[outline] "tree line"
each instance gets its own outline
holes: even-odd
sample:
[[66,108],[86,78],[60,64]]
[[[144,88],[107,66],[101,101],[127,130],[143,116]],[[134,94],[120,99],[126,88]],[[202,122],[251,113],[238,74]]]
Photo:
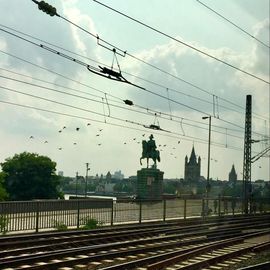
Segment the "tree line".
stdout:
[[46,199],[52,199],[63,198],[63,194],[59,191],[60,177],[56,173],[56,162],[52,161],[49,157],[36,154],[37,153],[22,152],[24,153],[16,154],[10,158],[5,159],[4,163],[0,163],[2,170],[0,173],[0,200],[23,200]]

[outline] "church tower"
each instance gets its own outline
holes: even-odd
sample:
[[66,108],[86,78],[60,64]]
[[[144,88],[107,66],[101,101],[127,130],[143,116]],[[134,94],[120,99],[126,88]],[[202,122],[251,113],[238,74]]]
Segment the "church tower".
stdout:
[[229,174],[229,182],[234,182],[234,184],[237,180],[237,176],[234,165],[233,163],[232,168]]
[[190,182],[198,182],[200,178],[201,166],[201,159],[199,155],[198,160],[197,162],[197,160],[194,148],[194,146],[193,145],[189,161],[187,155],[185,158],[185,175],[184,180]]

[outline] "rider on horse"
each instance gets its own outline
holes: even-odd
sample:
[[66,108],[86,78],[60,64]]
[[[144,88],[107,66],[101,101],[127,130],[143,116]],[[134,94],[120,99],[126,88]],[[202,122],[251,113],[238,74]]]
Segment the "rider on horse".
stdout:
[[156,147],[157,149],[156,145],[155,140],[152,139],[154,138],[152,134],[151,134],[149,138],[150,140],[148,142],[148,152],[150,157],[153,156],[156,151]]
[[142,143],[143,145],[143,151],[141,159],[140,157],[140,162],[142,165],[141,160],[145,158],[147,159],[147,169],[148,167],[148,162],[149,158],[152,158],[154,162],[154,165],[152,166],[156,167],[156,160],[160,161],[160,158],[159,151],[155,149],[157,148],[156,145],[155,140],[153,140],[153,135],[151,134],[149,138],[150,140],[148,142],[144,140]]

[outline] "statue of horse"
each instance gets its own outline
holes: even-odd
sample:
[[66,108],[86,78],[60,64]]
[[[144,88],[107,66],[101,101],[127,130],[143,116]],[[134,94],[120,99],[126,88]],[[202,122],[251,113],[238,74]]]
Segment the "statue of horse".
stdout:
[[149,166],[149,158],[151,158],[154,162],[154,163],[153,167],[156,168],[156,161],[157,159],[160,163],[160,155],[159,151],[154,149],[151,151],[148,146],[149,146],[147,141],[143,139],[142,144],[143,149],[142,153],[142,157],[140,158],[140,162],[141,166],[142,164],[141,160],[145,158],[147,159],[147,169]]

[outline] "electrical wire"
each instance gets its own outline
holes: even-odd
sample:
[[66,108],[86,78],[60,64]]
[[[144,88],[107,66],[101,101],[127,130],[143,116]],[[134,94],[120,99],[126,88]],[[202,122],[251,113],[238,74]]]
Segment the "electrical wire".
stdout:
[[[54,44],[35,37],[33,36],[17,30],[13,28],[0,24],[3,27],[23,35],[50,45],[57,48],[75,55],[84,58],[100,65],[103,65],[109,67],[109,66],[86,56],[73,52],[62,47]],[[212,104],[212,102],[187,94],[184,93],[178,90],[172,89],[154,82],[140,77],[127,72],[123,72],[123,73],[141,80],[160,87],[168,89],[172,91],[201,101],[210,104]],[[223,101],[240,108],[245,111],[245,108],[239,105],[221,97],[214,95],[218,98]],[[210,92],[188,82],[181,79],[182,81],[191,86],[212,96]],[[135,58],[135,59],[151,66],[154,68],[156,67],[130,54],[128,54],[125,50],[125,53],[131,57]],[[256,118],[265,120],[265,117],[263,117],[253,112],[253,117],[257,117]],[[236,112],[240,112],[222,105],[218,105],[222,108],[232,110]],[[81,27],[78,26],[78,27],[91,35],[91,36],[95,36],[95,35],[86,30]],[[159,69],[161,72],[165,72],[167,75],[171,75],[177,79],[179,79],[180,78],[174,76],[174,75]],[[110,44],[111,46],[110,42],[105,44]],[[76,23],[75,26],[77,26]]]
[[[98,64],[102,64],[102,65],[106,66],[105,64],[88,57],[71,51],[64,48],[43,40],[35,37],[31,35],[25,33],[21,31],[16,30],[13,28],[0,24],[0,26],[4,27],[13,31],[42,42],[50,45],[65,51],[84,58],[94,62]],[[210,92],[188,82],[183,80],[178,77],[174,76],[174,75],[167,72],[158,68],[157,67],[158,70],[174,77],[177,79],[179,79],[183,82],[187,83],[189,85],[210,95],[212,95]],[[221,97],[217,96],[219,99],[232,105],[239,107],[244,110],[245,110],[245,108],[239,105]],[[130,54],[129,54],[125,51],[129,56],[134,58],[139,61],[143,62],[145,64],[149,65],[154,68],[156,68],[156,67]],[[155,83],[144,79],[129,73],[125,72],[124,73],[142,80],[155,84]],[[71,23],[91,35],[95,37],[95,35],[79,26],[70,22]],[[169,89],[176,92],[179,92],[179,91],[173,89]],[[221,105],[219,106],[228,109],[227,107]],[[107,42],[102,39],[106,44],[111,44]],[[187,95],[194,98],[197,98],[191,95]],[[120,51],[122,49],[116,48]],[[262,119],[266,118],[256,117]],[[256,116],[256,113],[252,113],[255,115]],[[185,94],[180,92],[182,94],[186,95]],[[159,86],[162,87],[164,86]]]
[[[49,113],[65,116],[83,120],[91,121],[118,127],[133,130],[145,132],[145,129],[141,129],[124,125],[108,122],[109,121],[106,122],[99,120],[87,117],[80,116],[51,110],[40,108],[33,106],[22,104],[12,102],[8,101],[0,100],[0,103],[11,105],[15,106],[29,109],[33,109],[44,112]],[[182,135],[181,140],[195,142],[203,144],[208,144],[208,141],[198,138],[198,140],[197,140],[193,137],[187,136],[183,136]],[[170,134],[166,133],[160,133],[156,131],[152,130],[151,129],[151,133],[158,135],[163,136],[170,138],[177,139],[179,140],[179,136],[174,136],[171,132]],[[241,151],[241,152],[244,150],[238,147],[231,146],[229,147],[225,147],[226,148],[228,148],[232,150]],[[222,144],[216,144],[215,142],[211,143],[212,145],[223,148],[225,146]]]
[[[79,84],[84,86],[89,87],[88,85],[82,83],[75,80],[71,79],[56,72],[54,72],[51,70],[49,70],[45,68],[39,66],[39,65],[31,63],[32,62],[23,59],[19,57],[15,56],[15,58],[26,62],[35,66],[36,67],[40,67],[40,68],[50,72],[54,74],[56,74],[66,79],[79,83]],[[239,128],[244,129],[244,127],[239,126],[223,119],[220,118],[218,119],[224,122],[229,124],[234,125]],[[13,56],[15,55],[10,54],[5,52],[1,50],[0,51],[8,55]],[[253,131],[253,134],[263,135],[259,133]],[[171,101],[177,103],[177,102],[171,99]],[[168,98],[166,97],[162,97],[166,99]],[[155,94],[154,92],[150,91],[151,92],[154,94]],[[103,92],[99,90],[100,92],[105,93]],[[160,95],[161,97],[163,96],[161,95]],[[150,90],[145,90],[148,91]]]
[[[82,96],[76,94],[70,94],[70,93],[43,86],[28,82],[12,78],[5,76],[0,75],[0,78],[6,79],[25,84],[35,87],[41,88],[42,89],[59,93],[78,98],[83,99],[88,101],[92,101],[98,103],[104,104],[104,102],[102,101],[92,99]],[[117,105],[111,103],[107,103],[109,107],[110,106],[137,113],[146,115],[150,115],[146,112],[140,111]],[[212,129],[212,132],[217,133],[236,138],[240,139],[244,139],[243,137],[237,136],[235,135],[222,132]],[[187,126],[189,126],[205,130],[209,130],[206,128],[187,123],[181,123]],[[163,112],[159,116],[161,119],[165,119],[169,121],[180,123],[180,122],[175,120],[171,118],[167,118],[162,116]],[[77,90],[70,88],[72,91],[79,92]],[[145,110],[147,109],[147,108],[139,106]],[[99,96],[94,96],[100,98],[102,98]],[[156,110],[154,113],[157,114]],[[66,87],[61,86],[61,87],[66,88]],[[183,118],[181,117],[181,119],[185,119]],[[83,92],[83,93],[87,93],[85,92]],[[170,116],[172,116],[171,113]],[[83,91],[79,91],[80,92],[81,92]]]
[[[34,42],[20,36],[11,32],[0,28],[2,31],[13,36],[22,40],[28,42],[33,45],[43,48],[44,48],[50,52],[54,53],[67,59],[82,65],[85,66],[89,67],[89,65],[88,64],[83,62],[80,60],[78,60],[67,55],[54,50],[49,47],[42,45],[43,44],[38,44]],[[161,98],[165,99],[177,104],[185,107],[203,114],[208,114],[191,106],[185,104],[181,102],[176,101],[172,99],[168,99],[168,97],[160,94],[158,94],[152,91],[142,87],[137,87],[140,88],[142,90],[157,96]],[[224,119],[220,118],[217,118],[220,120],[228,124],[230,124],[242,129],[244,129],[245,128],[238,125]]]
[[268,147],[262,151],[251,158],[251,163],[253,163],[260,159],[262,156],[263,158],[266,153],[270,151],[270,146]]
[[218,12],[204,3],[198,0],[196,0],[197,2],[203,6],[217,15],[235,27],[250,37],[258,42],[262,45],[263,45],[267,48],[270,49],[269,45],[268,45],[264,42],[254,36],[247,31],[243,29],[243,28],[239,26],[235,23]]
[[[0,30],[4,32],[22,40],[30,43],[31,44],[49,51],[57,55],[65,58],[71,61],[79,64],[86,67],[91,66],[84,62],[83,62],[80,60],[73,58],[68,55],[64,54],[44,45],[36,43],[19,36],[20,35],[15,34],[1,28],[0,29]],[[170,99],[170,101],[183,106],[190,109],[198,112],[202,114],[208,114],[191,106],[185,104],[174,100]],[[165,96],[155,93],[154,91],[148,90],[142,87],[137,87],[144,91],[165,99],[167,100],[169,99]],[[94,69],[96,67],[90,67]]]
[[[79,84],[84,86],[89,87],[89,86],[85,84],[69,78],[70,77],[65,76],[61,74],[45,68],[31,62],[23,59],[19,57],[13,55],[2,50],[0,50],[3,53],[10,56],[14,57],[19,60],[23,61],[34,66],[50,72],[51,73],[55,74],[69,80],[79,83]],[[168,100],[168,98],[164,96],[155,93],[155,92],[145,89],[143,90],[147,92],[148,92],[163,98],[167,100]],[[224,122],[235,126],[239,128],[243,129],[245,128],[240,126],[220,118],[218,119]],[[170,101],[180,105],[181,105],[183,104],[174,100],[170,99]],[[255,134],[262,135],[262,134],[256,132],[252,132]],[[207,113],[199,111],[200,112],[203,114],[207,114]],[[188,107],[193,110],[193,107],[189,106]],[[188,105],[184,105],[184,103],[183,106],[187,106]]]
[[48,46],[41,44],[36,43],[30,40],[6,30],[2,28],[0,28],[0,30],[4,32],[22,40],[36,46],[48,51],[59,56],[83,66],[87,68],[87,70],[95,74],[106,78],[112,80],[124,83],[140,88],[142,88],[143,87],[134,84],[129,81],[122,76],[121,73],[116,72],[109,69],[105,67],[100,67],[99,65],[99,68],[90,65],[82,61],[72,57],[64,53],[58,51]]
[[[1,103],[7,104],[20,107],[31,109],[33,109],[44,112],[51,113],[59,115],[71,117],[83,120],[86,120],[96,122],[103,124],[106,124],[123,128],[145,132],[145,129],[141,129],[128,126],[114,123],[106,122],[87,117],[80,116],[72,114],[65,113],[51,110],[40,108],[33,106],[22,104],[17,103],[3,100],[0,100]],[[186,141],[190,141],[204,144],[208,144],[208,140],[203,140],[199,138],[188,136],[184,136],[180,135],[181,137],[173,135],[175,133],[161,133],[151,129],[151,133],[158,135],[160,135],[171,138],[184,140]],[[211,144],[218,147],[225,148],[224,144],[217,143],[215,142],[211,142]],[[243,151],[244,150],[238,147],[230,146],[226,148],[239,151]],[[130,123],[132,122],[128,122],[126,123]]]
[[[135,78],[148,83],[159,87],[163,89],[167,90],[167,89],[180,95],[182,95],[208,104],[213,105],[213,101],[210,101],[199,97],[184,93],[184,92],[174,89],[173,89],[169,87],[152,81],[133,74],[126,72],[122,72],[125,74],[135,77]],[[220,104],[217,104],[218,107],[235,112],[240,114],[243,115],[243,112],[237,110]],[[253,112],[253,117],[261,120],[265,120],[266,118],[261,116],[257,116],[259,115]],[[214,95],[212,95],[216,97],[214,98],[219,98],[218,96]],[[238,105],[239,108],[244,108]],[[216,117],[214,118],[218,118],[220,117]]]
[[[10,73],[28,78],[32,80],[36,80],[41,82],[63,88],[68,89],[75,92],[81,93],[99,98],[103,98],[100,96],[94,95],[90,93],[76,89],[58,84],[49,82],[45,80],[43,80],[27,75],[16,72],[3,68],[0,67],[0,70],[3,70],[9,73]],[[140,105],[133,103],[133,106],[137,107],[153,114],[153,115],[158,114],[162,119],[162,115],[178,119],[182,122],[183,120],[206,126],[208,126],[208,124],[184,117],[173,114],[169,114],[164,112],[160,112]],[[84,85],[104,95],[108,95],[120,101],[119,102],[112,100],[109,101],[113,102],[117,102],[118,104],[123,103],[123,98],[118,97],[107,93],[99,89],[92,87],[88,85]],[[226,135],[228,130],[230,131],[237,132],[243,132],[237,129],[233,129],[225,127],[223,127],[212,124],[212,127],[214,127],[226,130]],[[4,76],[1,77],[9,79],[13,80],[12,79],[12,78]],[[76,83],[80,83],[81,82],[75,81]],[[25,82],[23,81],[19,81],[23,83]],[[173,122],[173,119],[169,119],[172,120]],[[168,118],[163,118],[166,119]]]
[[254,74],[240,68],[221,59],[197,48],[172,36],[145,23],[132,17],[109,6],[99,1],[95,0],[92,0],[95,2],[105,7],[110,10],[119,14],[133,21],[162,35],[170,39],[187,47],[199,53],[215,60],[236,70],[242,73],[254,78],[267,84],[270,84],[270,82]]
[[[100,98],[101,99],[102,97],[88,92],[76,89],[66,86],[56,83],[49,82],[45,80],[40,79],[27,75],[16,72],[3,68],[0,67],[0,70],[17,75],[22,76],[29,79],[34,80],[51,85],[58,87],[64,88],[75,92],[87,95],[92,96],[96,98]],[[9,77],[0,75],[1,78],[12,80],[18,82],[27,84],[38,87],[45,88],[47,88],[40,85],[36,85],[36,84],[25,81],[24,81]],[[96,88],[94,88],[92,89],[101,93],[105,94],[106,93]],[[111,96],[118,100],[121,100],[121,104],[122,103],[122,99],[118,98],[115,96]],[[90,85],[89,87],[91,87]],[[120,101],[119,102],[120,104]]]
[[[84,109],[79,107],[68,104],[66,104],[62,102],[57,101],[42,97],[27,93],[13,89],[6,87],[0,86],[0,88],[19,94],[28,96],[45,101],[64,106],[82,111],[94,114],[101,116],[104,116],[104,114],[93,111],[88,109]],[[113,118],[112,119],[125,122],[141,126],[146,127],[146,125],[144,124],[128,120],[117,117],[109,116],[109,118]],[[198,140],[199,138],[191,136],[188,136],[190,138],[196,139]],[[182,135],[175,132],[171,132],[170,130],[170,133],[173,133],[182,136]],[[185,135],[186,138],[187,135]],[[219,143],[214,143],[217,144]],[[222,145],[224,144],[219,144]],[[47,89],[48,91],[48,88]]]
[[[78,109],[84,111],[100,115],[100,116],[104,116],[104,114],[96,113],[96,112],[84,109],[70,105],[62,103],[56,101],[50,100],[46,98],[41,97],[29,94],[19,91],[5,87],[0,87],[1,88],[6,90],[11,91],[16,93],[25,95],[40,99],[62,105],[72,108]],[[115,119],[115,120],[124,121],[130,123],[142,126],[146,127],[144,126],[146,125],[139,123],[128,120],[124,120],[119,118],[113,117],[109,117]],[[199,138],[188,136],[190,138],[197,139]],[[176,132],[175,134],[177,134]],[[222,143],[221,145],[223,145]],[[227,146],[226,148],[228,148]]]

